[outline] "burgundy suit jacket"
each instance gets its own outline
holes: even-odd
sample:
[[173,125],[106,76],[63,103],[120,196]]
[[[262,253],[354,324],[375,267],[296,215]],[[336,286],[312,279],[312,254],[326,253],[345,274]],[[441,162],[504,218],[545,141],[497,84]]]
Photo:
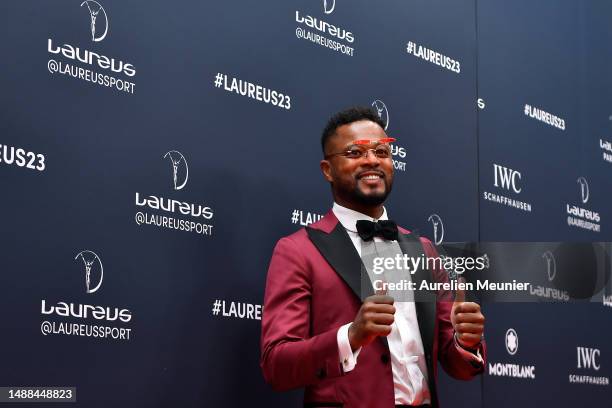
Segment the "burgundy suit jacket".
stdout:
[[[274,250],[267,276],[261,338],[261,367],[265,378],[277,391],[305,387],[304,404],[311,407],[334,406],[367,408],[394,407],[394,388],[390,355],[386,337],[381,337],[361,349],[356,367],[345,375],[340,363],[336,332],[343,325],[353,321],[362,303],[362,299],[372,294],[361,288],[371,288],[371,284],[364,284],[361,260],[350,238],[331,210],[326,216],[316,223],[279,240]],[[429,385],[433,407],[438,406],[436,389],[437,361],[454,378],[467,380],[484,371],[484,365],[473,365],[462,356],[454,342],[450,315],[452,295],[437,292],[432,301],[416,301],[417,316],[427,364]],[[431,242],[400,228],[399,244],[404,252],[416,257],[415,248],[420,248],[428,256],[436,256],[436,251]],[[448,280],[444,271],[419,271],[411,277],[419,285],[419,280]],[[485,346],[484,341],[479,352],[485,359]]]

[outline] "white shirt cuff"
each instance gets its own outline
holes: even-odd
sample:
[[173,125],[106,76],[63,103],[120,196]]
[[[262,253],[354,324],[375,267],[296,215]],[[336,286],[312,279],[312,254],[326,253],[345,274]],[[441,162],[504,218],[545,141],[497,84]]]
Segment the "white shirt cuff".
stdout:
[[349,323],[342,326],[338,329],[337,336],[337,340],[339,353],[340,363],[344,372],[347,373],[354,369],[357,362],[357,358],[361,350],[361,347],[354,352],[353,352],[349,341],[348,334],[349,327],[353,323]]
[[465,360],[470,361],[474,361],[480,364],[484,363],[483,362],[483,359],[480,353],[480,344],[479,346],[475,353],[472,352],[462,347],[459,343],[457,339],[457,333],[454,333],[454,336],[453,336],[455,344],[458,350]]

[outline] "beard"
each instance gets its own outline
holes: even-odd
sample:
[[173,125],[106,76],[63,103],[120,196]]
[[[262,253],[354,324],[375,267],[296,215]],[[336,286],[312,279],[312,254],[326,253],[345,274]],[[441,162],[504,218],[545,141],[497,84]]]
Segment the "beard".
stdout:
[[367,194],[362,191],[357,184],[351,192],[350,196],[354,201],[367,206],[377,206],[383,204],[390,193],[392,188],[392,184],[388,182],[386,178],[382,180],[384,181],[385,188],[384,192]]

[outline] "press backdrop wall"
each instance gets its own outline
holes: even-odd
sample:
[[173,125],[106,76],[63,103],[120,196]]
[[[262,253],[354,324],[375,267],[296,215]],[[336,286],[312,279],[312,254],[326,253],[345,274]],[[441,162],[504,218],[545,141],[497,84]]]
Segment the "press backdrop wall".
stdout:
[[[392,219],[437,241],[610,241],[612,237],[612,90],[610,53],[612,5],[601,1],[431,1],[313,0],[279,1],[34,1],[5,1],[1,3],[0,146],[1,213],[0,254],[0,316],[2,320],[0,386],[77,386],[77,403],[65,406],[108,407],[301,406],[301,391],[277,393],[264,383],[259,366],[260,319],[267,265],[276,240],[325,214],[332,204],[329,188],[319,171],[321,131],[329,115],[352,104],[377,106],[395,143],[395,183],[387,208]],[[506,303],[484,305],[490,362],[535,366],[535,378],[516,378],[489,374],[465,384],[440,374],[443,406],[484,407],[607,405],[611,398],[610,386],[569,383],[569,373],[609,377],[612,372],[612,302],[602,294],[601,301],[576,304]],[[568,224],[567,205],[598,213],[599,233]],[[577,346],[599,350],[596,370],[577,367]],[[65,333],[73,323],[111,329],[105,338]],[[484,198],[488,192],[531,205],[529,212]],[[517,183],[496,186],[494,169],[503,168]],[[512,355],[505,345],[510,327],[520,339]],[[88,288],[85,262],[91,262]]]

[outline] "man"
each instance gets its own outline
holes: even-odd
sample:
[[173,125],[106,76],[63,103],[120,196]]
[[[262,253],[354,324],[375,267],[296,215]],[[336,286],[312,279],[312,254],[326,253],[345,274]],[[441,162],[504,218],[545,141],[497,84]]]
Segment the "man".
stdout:
[[[278,241],[274,251],[267,275],[261,342],[261,365],[265,379],[277,390],[305,387],[305,407],[338,406],[368,408],[402,406],[438,406],[436,390],[437,361],[452,376],[459,379],[470,379],[484,370],[485,346],[482,340],[484,318],[477,303],[465,302],[461,291],[454,302],[448,300],[448,293],[435,292],[433,300],[421,297],[413,301],[397,301],[385,293],[374,294],[370,267],[363,259],[384,247],[385,253],[435,257],[437,252],[429,241],[398,227],[388,219],[383,203],[392,189],[393,167],[389,143],[394,140],[385,134],[384,124],[375,112],[368,108],[351,108],[332,116],[322,135],[323,159],[320,164],[323,175],[331,186],[334,203],[332,210],[320,221]],[[444,270],[421,270],[413,275],[404,274],[414,281],[449,281]]]

